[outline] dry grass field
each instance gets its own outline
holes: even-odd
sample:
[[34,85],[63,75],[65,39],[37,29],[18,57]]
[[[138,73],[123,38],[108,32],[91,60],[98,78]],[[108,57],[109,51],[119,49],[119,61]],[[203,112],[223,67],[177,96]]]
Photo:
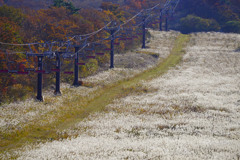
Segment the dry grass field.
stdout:
[[[100,112],[93,112],[76,123],[72,127],[63,129],[55,128],[60,139],[49,139],[42,142],[26,145],[10,150],[6,150],[0,154],[0,159],[16,158],[21,159],[123,159],[217,159],[240,159],[240,53],[238,49],[240,45],[240,34],[209,33],[190,34],[190,40],[184,49],[184,54],[180,63],[171,67],[165,74],[158,73],[151,77],[139,79],[135,85],[129,88],[126,81],[141,73],[148,74],[143,71],[156,67],[156,63],[147,65],[139,69],[133,65],[129,68],[118,68],[106,71],[85,79],[92,87],[86,87],[72,88],[67,85],[63,85],[63,97],[54,97],[49,93],[45,96],[45,103],[39,103],[32,100],[10,104],[0,108],[0,121],[1,133],[10,134],[15,134],[33,125],[40,128],[54,122],[65,112],[74,112],[77,106],[81,106],[84,101],[72,104],[69,99],[73,100],[77,97],[87,97],[88,101],[92,101],[91,97],[100,96],[98,90],[112,84],[123,83],[119,90],[128,91],[126,95],[117,96]],[[159,63],[163,62],[171,54],[180,54],[174,51],[175,40],[180,34],[176,32],[165,32],[149,31],[152,35],[147,49],[138,49],[135,54],[144,54],[157,55]]]

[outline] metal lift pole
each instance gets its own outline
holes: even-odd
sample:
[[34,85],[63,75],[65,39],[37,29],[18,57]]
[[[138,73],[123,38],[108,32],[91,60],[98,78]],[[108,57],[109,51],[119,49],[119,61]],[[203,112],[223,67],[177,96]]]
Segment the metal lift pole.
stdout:
[[56,53],[56,86],[55,95],[61,95],[60,88],[60,68],[61,70],[60,65],[61,67],[60,54],[59,53]]
[[146,15],[143,15],[143,19],[142,30],[142,34],[143,32],[142,37],[142,48],[146,48],[146,44],[145,46],[146,42],[146,20],[145,22],[146,18]]
[[73,85],[76,87],[79,86],[78,77],[79,79],[79,65],[78,67],[79,59],[79,52],[78,54],[79,50],[79,47],[75,47],[75,56],[74,71],[74,81]]
[[159,25],[159,31],[162,31],[162,9],[160,9],[160,16],[159,20],[160,18]]
[[39,55],[37,56],[38,60],[38,72],[39,70],[38,77],[37,92],[37,98],[36,96],[37,100],[42,101],[43,101],[42,90],[42,85],[43,75],[42,77],[43,73],[42,74],[43,66],[43,55]]
[[168,31],[168,10],[166,13],[165,26],[165,30]]
[[116,30],[115,28],[113,29],[111,29],[111,50],[110,57],[111,55],[110,60],[110,68],[114,68],[114,42],[115,38],[114,34]]

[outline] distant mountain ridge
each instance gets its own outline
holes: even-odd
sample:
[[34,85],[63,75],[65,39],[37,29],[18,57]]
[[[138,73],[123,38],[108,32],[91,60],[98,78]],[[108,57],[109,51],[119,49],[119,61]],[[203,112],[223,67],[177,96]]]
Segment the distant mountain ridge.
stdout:
[[[25,8],[38,9],[42,9],[47,8],[53,4],[53,0],[0,0],[0,5],[4,5],[4,4],[18,8]],[[92,1],[86,0],[69,0],[69,2],[71,2],[77,7],[91,7],[95,8],[99,7],[102,2],[102,0],[90,0]]]
[[53,0],[0,0],[0,5],[4,5],[4,4],[18,8],[24,8],[39,9],[43,9],[48,7],[53,4]]
[[[0,0],[0,5],[4,5],[4,4],[18,8],[25,8],[38,9],[42,9],[47,8],[52,5],[54,0]],[[99,8],[99,7],[104,0],[69,0],[65,0],[71,2],[77,7],[82,8]],[[120,0],[116,1],[110,0],[105,0],[109,2],[120,3],[124,3],[125,0]]]
[[[11,6],[18,8],[25,8],[38,9],[42,9],[47,8],[52,5],[54,0],[0,0],[0,6],[5,4]],[[66,0],[64,1],[71,2],[78,8],[99,8],[102,2],[111,2],[117,4],[123,5],[130,2],[131,1],[133,2],[138,1],[143,1],[145,0]],[[159,3],[159,1],[154,0],[150,0],[150,1],[146,3],[153,2]],[[160,0],[163,1],[165,0]]]

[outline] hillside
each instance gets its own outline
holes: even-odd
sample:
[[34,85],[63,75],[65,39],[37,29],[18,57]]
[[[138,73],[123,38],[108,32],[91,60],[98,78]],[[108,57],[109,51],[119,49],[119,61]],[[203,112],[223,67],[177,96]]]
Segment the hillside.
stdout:
[[5,5],[3,4],[11,6],[18,8],[24,8],[39,9],[47,8],[51,5],[53,4],[53,0],[2,0],[1,2],[0,0],[0,5]]
[[[220,0],[222,1],[214,0],[194,0],[196,1],[188,0],[181,0],[174,15],[176,19],[170,21],[170,29],[178,30],[184,33],[187,33],[203,31],[216,31],[229,32],[240,33],[240,0]],[[41,1],[37,0],[4,0],[0,1],[0,6],[4,4],[18,8],[25,9],[23,10],[30,9],[37,10],[42,9],[46,9],[52,6],[56,2],[66,2],[79,9],[99,9],[104,2],[111,3],[121,6],[121,8],[130,12],[135,12],[147,8],[151,7],[158,3],[164,4],[167,0],[156,1],[158,0],[151,0],[147,1],[143,0],[96,0],[89,1],[85,0],[72,0],[68,1],[64,0],[45,0]],[[195,17],[189,18],[190,15]]]
[[[92,1],[86,0],[67,0],[69,1],[64,0],[67,2],[72,2],[76,7],[81,8],[99,8],[102,2],[110,2],[124,6],[124,5],[128,5],[129,3],[133,5],[135,3],[146,3],[149,7],[149,5],[153,5],[160,2],[157,0],[144,1],[140,0],[90,0]],[[6,4],[7,5],[13,6],[19,8],[23,8],[40,9],[47,8],[53,4],[54,0],[0,0],[0,5]],[[166,0],[160,0],[163,2]]]
[[[1,2],[0,0],[0,5],[4,5],[3,4],[11,6],[18,8],[25,8],[38,9],[43,9],[48,8],[53,4],[54,0],[2,0]],[[89,1],[85,0],[72,0],[69,2],[71,2],[77,7],[82,8],[91,7],[98,8],[102,2],[102,0],[93,0]]]
[[[74,124],[71,128],[57,131],[62,138],[58,140],[53,139],[41,144],[27,146],[20,149],[6,152],[0,156],[4,159],[10,156],[20,156],[19,159],[39,159],[48,157],[50,159],[73,159],[77,158],[86,159],[92,158],[97,159],[167,159],[171,158],[178,159],[239,159],[239,131],[239,122],[240,112],[239,108],[240,70],[238,63],[240,56],[240,52],[236,50],[239,45],[240,37],[236,34],[210,33],[199,33],[197,34],[192,34],[190,41],[185,49],[186,52],[180,65],[172,68],[164,75],[158,74],[154,74],[154,78],[143,81],[143,76],[135,85],[126,96],[114,99],[101,113],[90,113],[90,116],[81,121]],[[2,115],[17,109],[23,111],[21,117],[29,116],[33,118],[44,110],[47,120],[39,121],[43,125],[54,121],[54,115],[48,114],[52,112],[57,113],[57,107],[62,98],[59,97],[55,102],[51,100],[50,95],[46,104],[40,106],[32,101],[19,104],[13,104],[1,111]],[[162,58],[167,58],[170,53],[175,51],[176,55],[180,54],[173,49],[175,37],[179,37],[179,33],[173,32],[162,32],[150,31],[152,35],[151,41],[148,43],[149,49],[139,51],[159,54],[161,63],[165,63]],[[104,86],[112,83],[124,75],[133,75],[139,72],[134,71],[130,74],[126,69],[122,70],[110,70],[99,74],[91,78],[85,79],[89,82]],[[68,99],[72,99],[77,94],[91,96],[98,87],[88,88],[83,87],[68,89]],[[12,114],[11,120],[5,124],[13,127],[16,122],[21,123],[21,120]],[[124,84],[123,88],[117,91],[123,91],[128,90],[127,84],[132,83],[128,76],[129,81]],[[99,106],[103,103],[92,103],[95,107]],[[120,73],[122,76],[112,76]],[[47,108],[51,112],[47,113]],[[28,125],[29,122],[23,124]],[[62,137],[70,137],[67,139]]]
[[[157,52],[150,48],[149,51],[145,51],[139,48],[137,52],[130,52],[121,56],[116,57],[117,64],[116,69],[104,71],[94,76],[89,77],[83,80],[86,85],[77,88],[72,87],[68,84],[62,84],[62,96],[57,97],[50,91],[44,93],[45,102],[41,103],[37,102],[32,99],[16,103],[7,104],[1,107],[1,111],[0,115],[1,119],[0,123],[1,129],[0,133],[2,138],[1,143],[2,150],[0,151],[2,159],[8,158],[8,153],[14,157],[15,155],[11,149],[22,147],[29,142],[33,142],[34,144],[39,141],[44,142],[50,139],[61,139],[73,136],[67,133],[59,134],[66,129],[72,128],[79,121],[88,116],[88,115],[97,111],[105,111],[105,106],[112,102],[115,98],[124,96],[132,92],[134,88],[138,91],[145,90],[134,86],[138,84],[134,81],[144,80],[140,77],[138,79],[138,74],[153,67],[157,61],[150,63],[147,60],[146,56],[150,56],[153,55],[161,61],[167,58],[169,54],[175,39],[178,33],[172,32],[161,34],[162,39],[158,39],[151,45],[155,48],[161,48],[161,52],[157,51]],[[140,64],[144,61],[147,65],[142,68],[127,68],[130,66],[124,66],[125,61],[121,61],[121,59],[127,59],[127,58],[135,64]],[[163,64],[165,68],[159,68],[157,72],[162,72],[167,69],[166,67],[173,64]],[[140,58],[134,58],[129,59],[129,57],[134,54]],[[125,84],[130,85],[130,90],[126,88]],[[150,75],[155,76],[152,72]],[[161,45],[158,44],[160,40]],[[171,62],[175,64],[177,62]]]
[[[170,31],[159,31],[159,25],[160,7],[154,8],[158,0],[95,0],[91,1],[83,0],[31,0],[0,0],[0,159],[123,159],[240,159],[240,68],[240,31],[240,0],[182,0],[172,16],[167,10],[163,11],[163,26],[169,24]],[[43,86],[43,99],[34,97],[41,92]],[[109,69],[110,61],[112,62],[114,52],[114,68]],[[141,47],[144,39],[146,32],[146,47]],[[148,14],[144,8],[150,8]],[[57,82],[60,86],[57,93]]]

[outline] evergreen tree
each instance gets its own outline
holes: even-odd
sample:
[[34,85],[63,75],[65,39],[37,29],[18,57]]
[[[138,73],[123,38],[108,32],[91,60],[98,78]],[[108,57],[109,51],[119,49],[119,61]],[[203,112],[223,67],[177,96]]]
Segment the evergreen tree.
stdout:
[[73,2],[66,2],[63,0],[54,0],[54,2],[53,6],[56,7],[64,7],[70,11],[72,15],[73,14],[76,14],[79,10],[79,9],[75,7],[72,3]]

